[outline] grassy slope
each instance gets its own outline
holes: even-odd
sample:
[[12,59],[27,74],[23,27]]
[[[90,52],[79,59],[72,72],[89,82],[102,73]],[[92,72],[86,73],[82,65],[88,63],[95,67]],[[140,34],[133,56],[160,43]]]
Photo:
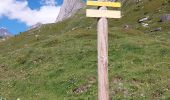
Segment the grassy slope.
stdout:
[[[72,18],[61,23],[45,25],[39,29],[29,31],[0,43],[0,98],[6,98],[12,100],[19,98],[22,100],[64,100],[62,99],[71,100],[80,99],[84,100],[88,99],[93,100],[97,99],[97,66],[96,33],[95,29],[96,23],[93,18],[85,18],[84,13],[80,13]],[[110,91],[110,96],[114,99],[166,99],[170,99],[170,61],[170,33],[169,29],[170,22],[163,23],[157,22],[160,14],[167,12],[169,12],[169,4],[162,7],[162,3],[167,0],[152,0],[143,4],[145,4],[144,10],[129,5],[124,7],[124,14],[128,14],[120,20],[110,20],[109,25],[109,69]],[[150,15],[152,18],[150,22],[151,28],[154,28],[160,26],[164,29],[162,32],[156,32],[150,33],[148,28],[143,28],[135,21],[139,18],[145,16],[144,14]],[[132,25],[132,29],[128,30],[123,30],[121,27],[126,24]],[[154,7],[161,9],[165,12],[158,12]],[[151,5],[156,5],[151,9]],[[78,27],[74,30],[71,30],[76,27]],[[88,29],[89,26],[93,28]]]

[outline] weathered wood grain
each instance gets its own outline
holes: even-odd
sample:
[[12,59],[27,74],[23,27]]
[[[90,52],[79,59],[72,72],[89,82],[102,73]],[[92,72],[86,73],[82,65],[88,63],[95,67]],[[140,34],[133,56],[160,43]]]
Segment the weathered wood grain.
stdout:
[[[98,99],[101,100],[109,100],[109,89],[108,74],[108,23],[107,18],[103,17],[101,18],[99,18],[97,26],[98,44]],[[107,8],[105,7],[100,7],[99,11],[100,10],[107,10]]]

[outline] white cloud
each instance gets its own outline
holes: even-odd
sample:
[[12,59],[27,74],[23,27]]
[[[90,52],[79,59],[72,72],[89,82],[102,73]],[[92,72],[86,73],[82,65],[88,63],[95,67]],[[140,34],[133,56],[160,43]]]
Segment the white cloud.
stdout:
[[58,15],[60,8],[60,6],[56,6],[56,4],[55,0],[42,0],[43,4],[40,8],[41,9],[36,9],[32,10],[28,5],[28,1],[24,0],[26,1],[9,0],[2,0],[4,1],[0,3],[0,17],[5,16],[9,18],[10,19],[16,19],[20,21],[25,23],[27,26],[31,26],[36,24],[40,22],[41,23],[45,24],[47,23],[51,23],[55,22],[56,19]]
[[58,3],[55,2],[55,0],[42,0],[41,3],[41,4],[45,5],[49,5],[54,6]]

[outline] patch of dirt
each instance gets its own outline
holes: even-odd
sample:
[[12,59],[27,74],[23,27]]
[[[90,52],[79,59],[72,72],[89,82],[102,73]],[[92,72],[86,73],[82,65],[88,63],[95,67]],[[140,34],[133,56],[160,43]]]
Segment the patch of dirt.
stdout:
[[80,86],[74,89],[73,90],[74,93],[79,94],[87,91],[91,86],[90,84],[86,84],[81,86]]
[[140,80],[134,78],[131,80],[131,84],[133,84],[135,86],[140,86],[141,82],[142,84],[143,82],[144,81]]
[[167,90],[170,90],[170,84],[166,86]]
[[73,88],[73,92],[76,94],[79,94],[85,92],[87,92],[90,87],[97,82],[97,80],[95,76],[92,76],[87,79],[88,83],[85,84],[78,87],[74,89]]
[[0,78],[2,78],[6,77],[6,72],[7,74],[8,70],[7,66],[3,65],[0,65]]
[[127,90],[124,86],[124,81],[122,77],[120,76],[116,76],[112,78],[112,84],[115,84],[116,86],[116,88],[112,89],[111,92],[112,95],[121,94],[125,96],[123,97],[126,97],[131,96],[131,95],[128,90],[128,88]]
[[5,65],[0,65],[0,71],[7,71],[7,69]]
[[96,77],[92,76],[93,77],[88,78],[88,82],[89,84],[93,84],[97,82],[97,81]]
[[122,83],[123,79],[121,76],[115,76],[117,77],[113,77],[112,82],[113,84],[117,84]]
[[125,95],[124,96],[124,97],[128,97],[132,95],[130,93],[127,89],[121,88],[115,88],[117,89],[113,89],[111,92],[112,95],[121,94]]
[[16,79],[21,80],[22,80],[26,78],[26,76],[28,76],[26,71],[22,70],[9,70],[9,67],[5,65],[0,65],[0,78],[3,80],[13,79],[18,80]]
[[158,98],[162,96],[164,92],[160,90],[157,90],[152,93],[152,98]]

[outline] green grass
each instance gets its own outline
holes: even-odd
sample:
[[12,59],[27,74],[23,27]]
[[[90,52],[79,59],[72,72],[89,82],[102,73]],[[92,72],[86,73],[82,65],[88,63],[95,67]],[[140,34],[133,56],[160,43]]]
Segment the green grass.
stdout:
[[[97,100],[97,49],[96,42],[97,38],[96,29],[96,21],[92,18],[85,18],[82,12],[72,18],[60,23],[45,25],[40,28],[23,33],[4,42],[0,42],[0,99],[15,100],[18,98],[22,100]],[[133,6],[130,6],[128,10],[124,10],[125,13],[129,13],[130,9],[133,16],[126,16],[119,20],[109,20],[109,75],[110,95],[111,99],[116,100],[169,100],[170,98],[170,46],[170,39],[169,22],[163,23],[155,22],[158,16],[153,16],[154,23],[150,27],[155,27],[159,26],[163,27],[163,31],[150,33],[149,29],[142,28],[136,21],[141,15],[143,11],[135,12],[133,10]],[[132,28],[128,30],[124,30],[122,27],[127,24],[132,25]],[[148,13],[153,12],[151,8]],[[154,0],[149,2],[155,3]],[[91,30],[87,28],[91,26]],[[73,30],[76,26],[77,28]]]

